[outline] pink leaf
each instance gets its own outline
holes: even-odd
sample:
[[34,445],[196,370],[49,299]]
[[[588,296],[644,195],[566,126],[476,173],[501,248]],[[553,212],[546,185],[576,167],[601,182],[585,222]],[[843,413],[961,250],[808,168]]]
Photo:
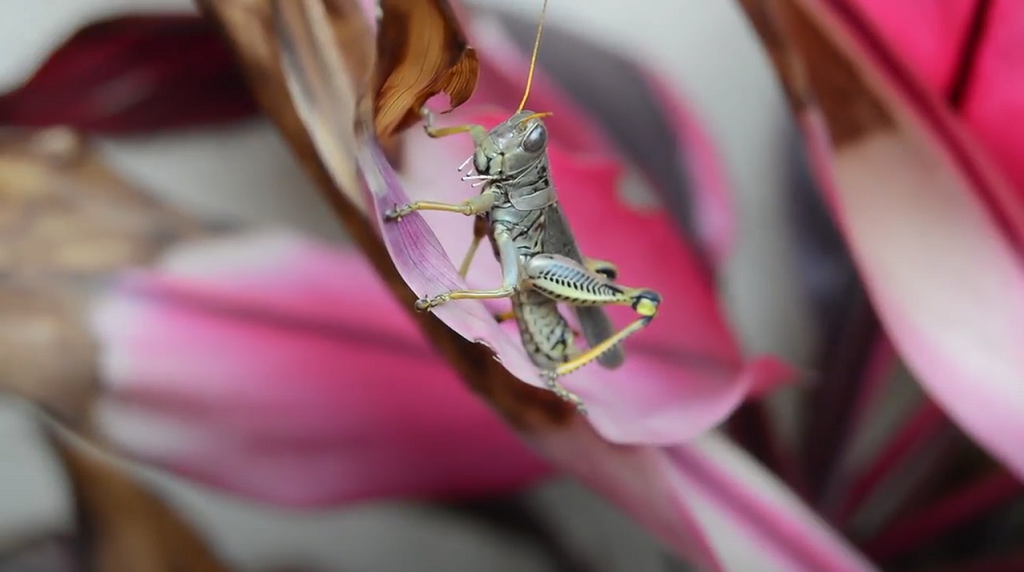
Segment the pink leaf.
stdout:
[[949,113],[911,82],[863,31],[815,2],[801,0],[810,14],[829,30],[843,56],[856,66],[865,90],[884,105],[891,117],[852,138],[830,141],[826,126],[813,109],[802,116],[817,171],[855,260],[892,342],[933,399],[968,433],[1019,476],[1024,476],[1024,425],[1023,356],[1018,347],[1024,333],[1024,271],[1016,245],[1023,229],[1021,209],[1013,206],[1014,192]]
[[878,0],[849,0],[861,11],[873,30],[877,31],[894,57],[904,64],[912,75],[937,95],[951,98],[958,107],[966,126],[1004,170],[1015,187],[1012,199],[1018,209],[1024,202],[1024,145],[1020,144],[1017,126],[1024,117],[1024,92],[1018,78],[1024,66],[1024,6],[1018,2],[982,2],[978,0],[933,0],[911,4]]
[[[636,61],[555,24],[546,24],[529,103],[531,108],[554,113],[546,120],[550,129],[558,131],[561,144],[575,153],[614,156],[622,163],[630,162],[656,190],[666,207],[687,228],[715,267],[721,266],[731,250],[735,231],[735,219],[727,177],[710,139],[682,96],[658,73],[641,61]],[[482,9],[470,22],[469,32],[481,57],[482,72],[476,93],[470,103],[489,104],[512,110],[517,106],[528,73],[536,23],[506,16],[495,16]]]
[[[778,379],[782,367],[772,359],[745,366],[717,305],[714,290],[689,249],[679,241],[663,212],[630,209],[618,198],[621,169],[608,158],[592,156],[577,157],[555,143],[549,146],[554,180],[560,190],[560,200],[586,255],[614,261],[619,267],[622,283],[654,288],[665,297],[661,313],[650,326],[626,343],[627,364],[614,372],[593,365],[565,378],[563,383],[586,402],[597,431],[612,441],[634,443],[680,443],[718,423],[744,398],[752,385],[763,385],[766,379]],[[472,219],[452,213],[426,212],[381,225],[386,244],[404,280],[419,297],[466,287],[451,262],[462,258],[471,236]],[[421,134],[409,133],[404,193],[386,163],[378,156],[364,162],[378,218],[395,205],[420,199],[459,203],[475,191],[459,181],[455,167],[472,153],[472,141],[457,136],[434,141]],[[490,345],[508,370],[525,382],[543,388],[538,372],[523,350],[519,338],[500,328],[484,303],[460,300],[435,308],[436,315],[465,338]],[[494,288],[502,279],[495,259],[482,250],[467,278],[468,285]],[[508,116],[501,113],[469,110],[454,113],[452,123],[470,121],[492,126]],[[628,308],[613,308],[613,319],[622,327],[632,318]]]
[[[584,400],[596,429],[606,438],[621,443],[680,443],[723,421],[752,390],[763,391],[792,376],[788,367],[773,358],[745,363],[718,306],[714,285],[690,247],[680,241],[664,211],[628,206],[622,199],[625,173],[606,141],[540,73],[535,79],[529,106],[551,112],[549,154],[562,205],[586,256],[607,259],[619,265],[621,281],[630,286],[654,288],[664,296],[661,312],[650,326],[626,342],[627,364],[614,372],[592,365],[566,377],[562,383]],[[403,141],[406,146],[401,182],[371,142],[366,142],[360,163],[385,243],[400,274],[417,296],[425,297],[456,289],[496,287],[502,280],[497,263],[484,247],[464,283],[451,261],[462,259],[469,244],[473,220],[457,214],[432,211],[415,213],[396,222],[383,222],[383,212],[416,199],[458,203],[477,193],[459,179],[456,167],[473,153],[469,136],[430,139],[418,130],[410,130]],[[510,40],[484,19],[473,21],[483,71],[480,86],[471,102],[443,119],[444,124],[478,123],[489,128],[510,116],[512,77],[525,69]],[[540,374],[523,349],[518,335],[493,320],[495,309],[508,301],[490,304],[461,299],[431,310],[464,338],[486,344],[513,375],[534,387],[544,387]],[[618,328],[636,318],[627,307],[609,309]]]
[[[499,18],[485,14],[467,19],[466,30],[472,44],[477,51],[481,69],[476,91],[465,107],[490,106],[507,111],[517,107],[522,97],[529,67],[529,55],[523,53]],[[553,114],[545,119],[545,125],[562,145],[582,155],[605,157],[613,152],[614,144],[552,79],[547,76],[543,68],[538,66],[535,70],[527,107]]]
[[1024,3],[1005,2],[992,2],[985,35],[978,48],[977,58],[964,98],[963,118],[1005,172],[1015,187],[1017,204],[1024,205],[1024,145],[1021,140],[1019,127],[1024,120],[1024,87],[1019,79],[1024,66]]
[[107,392],[99,418],[101,428],[113,443],[133,456],[219,488],[278,504],[311,506],[399,496],[454,497],[489,494],[523,487],[550,474],[547,465],[527,450],[497,416],[472,395],[420,335],[404,309],[397,306],[364,258],[288,235],[266,235],[200,245],[175,253],[162,270],[126,276],[95,312],[95,323],[101,344]]
[[619,505],[681,555],[690,558],[706,569],[726,572],[754,570],[761,572],[845,572],[877,570],[794,496],[784,485],[728,440],[710,432],[687,445],[663,448],[613,445],[602,440],[586,425],[578,422],[565,430],[534,435],[531,439],[546,456]]
[[938,93],[945,93],[951,88],[968,34],[972,15],[980,4],[979,0],[927,0],[912,2],[892,2],[888,0],[849,0],[849,4],[856,6],[875,32],[892,47],[892,53],[914,72],[917,79]]
[[[201,482],[250,497],[290,506],[318,506],[397,496],[461,497],[526,487],[551,471],[522,445],[488,409],[481,405],[431,352],[361,258],[291,236],[270,235],[203,244],[175,251],[156,272],[126,276],[97,310],[94,321],[102,343],[108,394],[99,415],[101,429],[123,451]],[[765,471],[723,438],[706,436],[690,447],[625,447],[601,440],[587,424],[579,420],[567,427],[524,435],[539,453],[608,496],[683,555],[721,571],[747,570],[751,556],[766,571],[867,571],[873,569]]]
[[724,164],[715,149],[715,145],[710,135],[682,99],[673,95],[673,90],[658,76],[649,73],[648,81],[661,101],[663,108],[667,111],[680,140],[680,144],[685,156],[681,158],[690,177],[696,209],[697,236],[709,251],[715,267],[720,268],[725,264],[733,249],[736,237],[736,217],[733,206],[729,181]]

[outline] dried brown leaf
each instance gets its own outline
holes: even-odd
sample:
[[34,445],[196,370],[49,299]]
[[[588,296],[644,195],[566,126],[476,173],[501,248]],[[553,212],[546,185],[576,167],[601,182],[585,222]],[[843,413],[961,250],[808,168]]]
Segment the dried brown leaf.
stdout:
[[[326,169],[317,171],[327,180],[317,182],[337,187],[328,198],[353,205],[361,212],[367,212],[361,197],[356,164],[356,134],[372,121],[372,76],[375,59],[371,27],[356,0],[197,0],[198,7],[217,23],[243,66],[249,84],[260,105],[276,122],[303,163],[323,163]],[[332,196],[339,190],[344,196]]]
[[80,422],[95,389],[95,349],[86,325],[88,303],[116,271],[151,262],[171,245],[205,232],[198,223],[139,192],[106,166],[83,139],[66,129],[50,129],[27,134],[19,133],[0,138],[0,390],[11,391],[35,401],[66,421]]
[[57,278],[81,280],[104,278],[115,270],[150,262],[170,244],[199,235],[203,229],[199,223],[138,191],[106,165],[84,140],[71,131],[52,129],[13,137],[0,142],[0,242],[0,262],[5,282],[51,281]]
[[815,93],[817,103],[823,112],[835,144],[839,146],[858,139],[876,130],[893,128],[894,118],[881,98],[872,88],[871,83],[863,77],[861,71],[849,52],[838,45],[835,36],[827,31],[826,24],[809,11],[803,3],[786,0],[775,0],[784,28],[801,55],[808,82]]
[[[338,161],[350,161],[354,169],[355,157],[321,157],[314,142],[315,134],[306,129],[297,109],[300,105],[292,102],[281,58],[272,7],[274,0],[197,0],[201,9],[218,23],[242,64],[259,103],[292,148],[293,152],[330,202],[342,223],[395,295],[437,347],[474,390],[484,396],[514,425],[524,428],[567,423],[575,416],[573,407],[547,391],[520,382],[499,364],[488,349],[465,339],[447,327],[433,315],[413,311],[416,296],[408,287],[396,269],[374,225],[366,217],[366,208],[356,188],[344,193],[338,174],[332,174],[332,167]],[[349,6],[357,6],[357,0],[347,0]],[[343,122],[345,129],[355,129],[353,125]],[[347,138],[353,134],[349,132],[340,135]],[[346,0],[330,0],[343,4]]]
[[451,6],[446,0],[380,0],[382,17],[377,36],[377,51],[378,59],[377,76],[378,86],[375,119],[378,137],[383,141],[420,121],[419,111],[428,99],[441,92],[449,96],[450,110],[460,106],[470,98],[475,89],[479,73],[479,63],[474,49],[468,45],[467,39]]
[[349,2],[328,0],[280,0],[272,3],[273,30],[280,45],[281,65],[293,101],[306,129],[310,133],[321,160],[325,161],[336,183],[356,205],[363,206],[355,161],[359,146],[357,136],[372,124],[372,92],[370,86],[373,67],[372,32],[360,7]]
[[83,572],[84,568],[78,558],[78,544],[73,536],[60,533],[55,533],[7,541],[0,548],[0,572]]
[[844,46],[840,45],[834,34],[829,33],[826,22],[802,0],[738,0],[768,51],[794,112],[800,113],[813,104],[824,114],[834,144],[838,147],[857,140],[876,130],[891,128],[894,120],[882,99],[863,76],[858,64]]
[[798,113],[809,105],[812,97],[806,78],[802,75],[803,65],[795,48],[784,35],[779,17],[770,0],[737,0],[746,14],[754,30],[761,40],[779,77],[789,103],[793,110]]
[[137,481],[125,470],[85,447],[81,442],[52,430],[49,434],[51,443],[65,469],[71,485],[79,536],[87,569],[98,572],[229,572],[229,568],[217,557],[192,527],[151,490]]

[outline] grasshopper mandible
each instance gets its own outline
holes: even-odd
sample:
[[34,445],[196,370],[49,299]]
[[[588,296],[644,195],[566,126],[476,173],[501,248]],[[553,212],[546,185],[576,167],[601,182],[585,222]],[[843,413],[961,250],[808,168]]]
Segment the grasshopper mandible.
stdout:
[[[472,242],[459,270],[464,278],[483,237],[488,237],[503,272],[503,286],[492,290],[456,290],[417,300],[416,307],[420,312],[454,300],[511,298],[512,311],[496,316],[497,320],[515,319],[525,348],[533,363],[542,370],[547,388],[585,413],[581,400],[558,383],[558,378],[574,371],[595,360],[613,370],[625,360],[619,343],[648,325],[656,315],[662,297],[652,289],[627,287],[613,283],[618,271],[612,263],[583,257],[559,206],[546,151],[548,132],[541,118],[549,114],[524,110],[530,90],[548,0],[544,0],[525,91],[516,114],[490,130],[475,124],[435,128],[432,114],[424,107],[425,133],[434,138],[469,132],[475,146],[474,154],[459,167],[460,172],[471,160],[476,174],[471,169],[462,180],[476,180],[483,187],[480,194],[459,204],[419,201],[396,207],[385,213],[385,221],[396,221],[415,211],[429,210],[450,212],[477,217]],[[602,307],[607,305],[630,305],[640,317],[617,333]],[[582,333],[591,348],[584,350],[575,345],[576,334],[558,308],[558,303],[566,303],[575,311]]]

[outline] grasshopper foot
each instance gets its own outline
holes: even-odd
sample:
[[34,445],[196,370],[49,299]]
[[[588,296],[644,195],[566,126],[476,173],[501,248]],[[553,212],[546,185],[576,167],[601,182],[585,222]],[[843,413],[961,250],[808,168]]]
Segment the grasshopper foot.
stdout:
[[587,411],[585,406],[579,397],[566,389],[557,381],[558,375],[555,371],[548,370],[542,372],[541,376],[544,380],[546,387],[552,392],[560,398],[574,405],[580,415],[586,415]]
[[450,295],[446,293],[429,298],[421,298],[416,301],[415,306],[416,310],[423,312],[447,302],[450,300]]
[[397,206],[385,212],[384,217],[385,222],[400,221],[405,216],[411,213],[413,209],[408,205],[400,205],[402,206]]
[[434,116],[432,112],[424,106],[420,108],[419,113],[423,122],[423,128],[425,133],[430,137],[435,138],[434,128],[433,124],[434,120]]

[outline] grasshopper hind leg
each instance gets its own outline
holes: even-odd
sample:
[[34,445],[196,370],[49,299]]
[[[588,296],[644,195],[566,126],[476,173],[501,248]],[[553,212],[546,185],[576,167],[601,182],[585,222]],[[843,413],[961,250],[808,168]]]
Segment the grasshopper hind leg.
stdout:
[[607,274],[598,269],[603,268],[613,275],[617,274],[613,265],[590,259],[583,266],[568,257],[551,254],[542,254],[531,258],[525,267],[525,278],[530,288],[553,300],[577,306],[630,305],[639,316],[637,320],[585,351],[568,355],[562,363],[546,372],[545,378],[550,388],[560,394],[566,391],[555,385],[557,378],[572,372],[599,358],[620,344],[627,338],[649,325],[657,314],[661,301],[661,296],[653,290],[642,288],[631,288],[611,283]]
[[[597,344],[615,334],[616,330],[602,306],[589,306],[574,306],[573,311],[580,325],[584,339],[592,346]],[[602,276],[610,282],[615,282],[619,274],[616,266],[610,262],[584,256],[582,260],[587,269]],[[613,370],[622,366],[625,360],[625,356],[622,346],[617,346],[599,356],[596,361],[606,369]]]
[[618,270],[617,266],[610,262],[593,258],[585,257],[584,262],[587,269],[603,276],[609,281],[614,282],[618,276]]
[[566,389],[558,380],[558,375],[555,371],[549,370],[545,370],[542,374],[542,379],[544,380],[546,388],[562,400],[572,404],[581,415],[586,415],[587,411],[583,401],[576,395]]

